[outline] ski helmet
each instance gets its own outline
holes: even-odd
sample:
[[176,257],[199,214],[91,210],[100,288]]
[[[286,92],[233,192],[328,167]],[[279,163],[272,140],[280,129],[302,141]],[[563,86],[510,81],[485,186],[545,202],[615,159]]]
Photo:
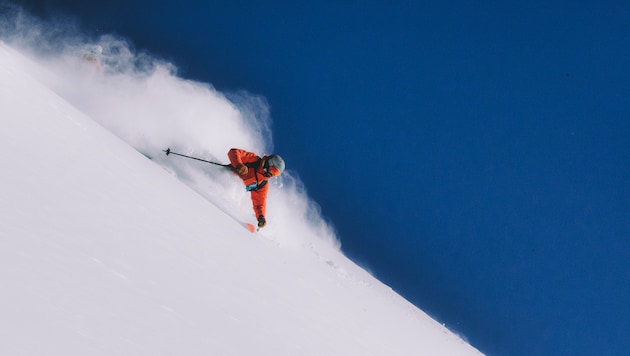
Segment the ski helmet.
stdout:
[[89,51],[91,54],[98,55],[102,54],[103,50],[103,48],[99,45],[95,45],[91,47]]
[[272,175],[277,176],[281,174],[284,171],[285,167],[285,163],[283,159],[278,155],[273,154],[273,155],[268,156],[266,160],[266,168]]

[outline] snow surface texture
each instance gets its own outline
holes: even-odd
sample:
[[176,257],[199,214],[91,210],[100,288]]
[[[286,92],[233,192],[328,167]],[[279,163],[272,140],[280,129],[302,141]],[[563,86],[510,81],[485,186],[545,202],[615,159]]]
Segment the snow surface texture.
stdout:
[[0,341],[0,355],[477,355],[478,351],[340,254],[333,232],[301,189],[299,180],[288,175],[272,184],[269,196],[268,227],[253,236],[240,223],[253,220],[250,200],[237,178],[214,166],[162,154],[164,148],[226,162],[225,152],[232,146],[263,152],[271,145],[261,139],[269,135],[264,99],[244,95],[227,99],[209,86],[177,78],[167,64],[151,63],[151,71],[121,70],[124,55],[133,56],[124,43],[113,39],[102,42],[104,59],[95,66],[67,53],[30,59],[0,41],[0,163],[2,167],[0,190]]

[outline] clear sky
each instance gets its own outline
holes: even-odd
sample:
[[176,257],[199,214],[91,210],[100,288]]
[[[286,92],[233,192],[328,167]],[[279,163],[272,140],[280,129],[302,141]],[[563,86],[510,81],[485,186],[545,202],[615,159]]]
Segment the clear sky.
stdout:
[[329,2],[269,1],[47,1],[28,1],[28,7],[43,16],[70,15],[93,37],[113,32],[131,39],[137,49],[149,51],[176,63],[182,76],[210,83],[223,92],[246,90],[266,97],[271,107],[275,150],[302,179],[308,191],[337,230],[344,252],[416,305],[461,334],[483,352],[500,355],[620,355],[630,350],[630,261],[630,3],[626,1],[529,1],[525,2],[417,1],[333,1]]

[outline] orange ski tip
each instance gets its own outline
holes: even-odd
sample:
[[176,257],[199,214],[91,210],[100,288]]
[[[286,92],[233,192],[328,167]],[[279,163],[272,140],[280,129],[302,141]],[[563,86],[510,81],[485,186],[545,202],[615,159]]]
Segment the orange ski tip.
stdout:
[[253,224],[247,223],[246,225],[248,229],[251,233],[254,233],[255,231],[255,226]]

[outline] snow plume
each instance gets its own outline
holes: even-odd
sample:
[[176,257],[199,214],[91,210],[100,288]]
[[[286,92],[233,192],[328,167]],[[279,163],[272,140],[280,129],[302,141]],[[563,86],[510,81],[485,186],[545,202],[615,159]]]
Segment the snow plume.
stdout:
[[[163,150],[169,147],[172,151],[221,163],[228,163],[226,153],[230,148],[237,147],[256,152],[261,155],[273,152],[270,109],[265,98],[242,91],[226,94],[219,92],[209,84],[179,78],[175,65],[134,47],[131,41],[116,35],[107,34],[94,38],[82,34],[73,19],[41,20],[12,4],[0,3],[0,39],[30,56],[32,61],[28,72],[59,95],[144,155],[171,172],[200,194],[239,221],[255,222],[249,196],[238,179],[223,168],[176,156],[166,156]],[[282,245],[307,245],[318,250],[335,249],[339,247],[332,228],[322,218],[317,205],[309,199],[301,182],[290,170],[291,162],[287,162],[288,170],[282,177],[272,180],[268,202],[268,226],[260,232]],[[315,240],[320,246],[311,246]]]

